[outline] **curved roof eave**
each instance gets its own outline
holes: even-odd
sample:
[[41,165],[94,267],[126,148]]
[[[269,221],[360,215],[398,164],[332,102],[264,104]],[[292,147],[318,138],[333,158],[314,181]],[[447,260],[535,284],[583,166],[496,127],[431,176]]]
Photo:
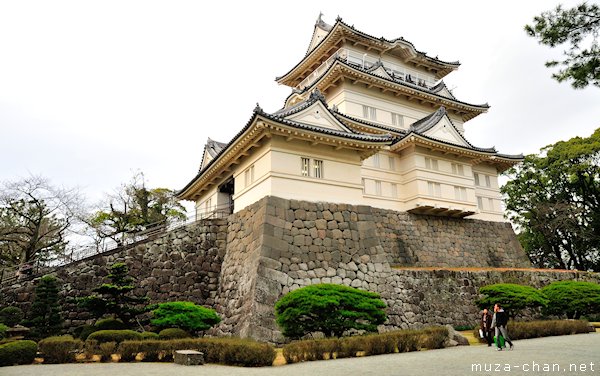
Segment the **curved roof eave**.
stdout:
[[405,88],[418,91],[424,94],[433,96],[440,100],[447,101],[450,105],[454,102],[460,105],[468,106],[480,111],[481,113],[485,112],[490,108],[489,104],[473,104],[450,98],[431,92],[421,87],[417,86],[409,85],[402,81],[394,81],[375,75],[360,68],[349,64],[338,58],[336,58],[329,68],[316,79],[313,82],[310,86],[305,87],[302,91],[303,94],[310,90],[327,75],[330,73],[337,64],[347,68],[352,69],[360,73],[368,75],[373,78],[380,79],[390,83],[398,85]]
[[378,38],[358,30],[342,21],[341,17],[338,17],[326,36],[313,48],[307,52],[303,58],[293,67],[286,73],[275,78],[275,81],[281,84],[291,74],[306,60],[318,51],[320,47],[334,35],[334,32],[340,27],[345,27],[345,29],[353,33],[373,41],[383,42],[389,44],[388,48],[392,48],[400,43],[410,46],[415,54],[428,61],[433,64],[438,65],[441,71],[445,67],[449,72],[457,69],[460,65],[460,61],[448,62],[428,56],[427,54],[416,49],[412,43],[401,37],[390,40],[383,37]]

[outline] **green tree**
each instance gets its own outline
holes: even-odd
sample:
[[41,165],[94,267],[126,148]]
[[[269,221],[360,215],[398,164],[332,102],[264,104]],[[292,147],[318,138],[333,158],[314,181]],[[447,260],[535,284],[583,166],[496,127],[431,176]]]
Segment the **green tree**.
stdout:
[[53,335],[58,334],[61,328],[63,321],[61,317],[61,307],[59,303],[59,295],[58,282],[56,278],[47,274],[41,278],[36,286],[34,299],[28,315],[27,325],[31,327],[33,336],[39,338],[44,338]]
[[539,155],[526,155],[523,163],[510,169],[505,174],[511,179],[500,189],[505,196],[507,214],[510,220],[518,226],[520,241],[533,263],[539,267],[600,271],[600,128],[587,138],[576,137],[566,141],[561,141],[542,149]]
[[9,266],[30,262],[35,259],[45,261],[59,257],[64,254],[67,243],[66,236],[81,216],[82,211],[81,206],[82,199],[76,190],[55,187],[45,178],[38,176],[32,176],[27,178],[12,182],[3,182],[0,186],[0,265]]
[[485,308],[491,308],[494,304],[499,303],[505,308],[512,317],[516,317],[523,309],[543,307],[547,306],[547,299],[535,288],[528,286],[516,284],[492,284],[480,288],[479,292],[485,296],[476,302],[477,306],[482,309]]
[[8,327],[12,327],[18,324],[20,324],[24,317],[23,311],[17,307],[10,306],[4,308],[0,310],[0,323],[7,325]]
[[208,329],[219,323],[221,319],[213,309],[203,307],[187,301],[178,301],[174,302],[160,303],[152,312],[154,318],[151,321],[152,324],[160,328],[179,328],[189,332],[199,331],[203,331]]
[[600,284],[591,282],[573,281],[559,281],[549,284],[540,290],[548,300],[548,305],[542,310],[545,314],[561,316],[565,315],[570,319],[578,319],[583,315],[600,313]]
[[525,30],[529,35],[537,39],[540,43],[552,48],[566,43],[570,45],[564,52],[564,61],[546,61],[546,67],[554,67],[559,65],[565,67],[551,76],[559,82],[569,80],[574,88],[583,88],[590,84],[600,87],[600,46],[597,39],[600,28],[600,7],[596,4],[590,4],[584,2],[570,9],[564,9],[560,4],[552,11],[544,12],[540,15],[535,17],[533,25],[526,25]]
[[97,318],[101,318],[107,315],[119,319],[127,326],[131,325],[132,320],[142,313],[146,312],[145,305],[149,298],[131,295],[135,288],[132,278],[128,276],[129,270],[126,264],[122,263],[115,263],[110,268],[110,273],[107,277],[111,283],[104,283],[92,290],[95,294],[79,299],[79,305],[90,312]]
[[298,338],[310,333],[321,332],[327,337],[342,336],[344,332],[353,329],[371,332],[377,331],[377,325],[383,324],[387,318],[384,310],[386,306],[377,293],[360,290],[342,285],[330,284],[317,284],[295,290],[282,297],[275,305],[276,321],[285,337]]
[[165,229],[168,220],[180,220],[186,218],[185,209],[175,197],[174,191],[164,188],[146,188],[146,183],[143,173],[137,173],[130,182],[119,187],[114,194],[108,195],[106,201],[100,204],[101,208],[95,212],[89,220],[90,224],[95,230],[100,239],[109,238],[114,240],[119,244],[124,244],[128,234],[155,228]]

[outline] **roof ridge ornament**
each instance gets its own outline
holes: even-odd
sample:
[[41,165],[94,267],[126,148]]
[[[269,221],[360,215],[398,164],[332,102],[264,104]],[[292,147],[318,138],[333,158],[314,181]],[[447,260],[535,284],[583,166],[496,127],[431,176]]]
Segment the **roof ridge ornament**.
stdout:
[[317,87],[316,89],[312,91],[309,97],[309,100],[320,100],[325,101],[325,98],[321,92]]
[[263,109],[261,107],[257,101],[255,108],[254,109],[255,114],[256,113],[264,113]]

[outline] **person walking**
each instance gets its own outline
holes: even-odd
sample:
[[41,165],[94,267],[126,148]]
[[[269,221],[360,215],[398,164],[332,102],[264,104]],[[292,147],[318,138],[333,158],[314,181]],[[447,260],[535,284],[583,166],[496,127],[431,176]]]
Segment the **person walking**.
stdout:
[[495,328],[496,343],[498,352],[502,350],[499,338],[501,334],[507,344],[508,343],[511,351],[514,347],[512,342],[508,336],[507,327],[508,320],[508,316],[507,311],[506,313],[499,302],[494,305],[494,315],[492,321],[492,327]]
[[480,322],[480,329],[483,336],[482,338],[486,339],[487,343],[488,343],[488,347],[491,347],[493,342],[492,335],[492,316],[490,312],[489,312],[487,308],[484,308],[483,311]]

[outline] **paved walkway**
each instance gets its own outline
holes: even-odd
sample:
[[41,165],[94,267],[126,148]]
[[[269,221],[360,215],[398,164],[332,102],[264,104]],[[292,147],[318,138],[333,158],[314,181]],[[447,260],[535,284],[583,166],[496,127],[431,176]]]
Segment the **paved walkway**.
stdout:
[[[288,376],[320,376],[381,375],[410,376],[429,375],[434,376],[497,375],[600,375],[600,334],[586,334],[515,341],[515,350],[499,352],[485,346],[469,346],[419,352],[346,359],[310,362],[275,367],[247,368],[210,365],[186,367],[169,363],[106,363],[51,365],[31,365],[0,368],[0,376],[180,376],[192,376],[205,375],[216,376],[259,375]],[[551,367],[556,363],[560,371],[544,372],[544,367],[547,363]],[[481,372],[471,366],[475,362],[481,364]]]

